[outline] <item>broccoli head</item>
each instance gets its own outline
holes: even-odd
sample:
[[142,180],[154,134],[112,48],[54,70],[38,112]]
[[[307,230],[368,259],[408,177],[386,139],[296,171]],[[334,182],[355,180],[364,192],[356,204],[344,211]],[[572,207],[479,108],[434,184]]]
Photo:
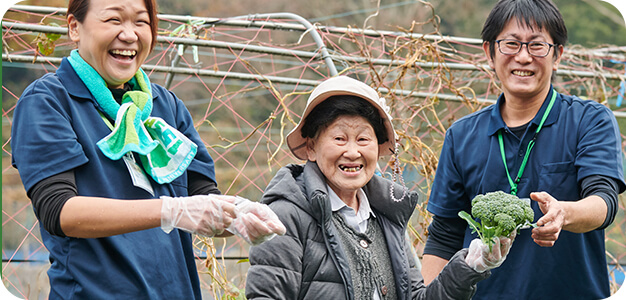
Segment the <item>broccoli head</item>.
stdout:
[[495,225],[498,231],[499,229],[499,234],[496,234],[496,236],[508,236],[512,231],[516,229],[516,223],[514,218],[509,215],[505,213],[499,213],[494,216],[494,221],[496,225]]
[[[520,199],[514,195],[508,194],[502,191],[498,191],[475,196],[471,203],[471,217],[467,212],[463,211],[459,212],[459,216],[467,221],[475,233],[476,231],[483,242],[491,247],[495,243],[494,238],[502,236],[508,236],[514,231],[525,225],[529,225],[533,226],[534,212],[529,203]],[[475,221],[474,218],[480,219],[480,222]]]

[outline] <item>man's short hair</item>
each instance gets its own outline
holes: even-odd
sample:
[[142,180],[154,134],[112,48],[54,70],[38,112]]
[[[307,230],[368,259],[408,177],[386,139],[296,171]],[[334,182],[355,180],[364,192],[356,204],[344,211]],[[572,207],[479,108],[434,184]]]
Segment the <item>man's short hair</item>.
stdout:
[[527,26],[535,30],[544,30],[549,33],[555,44],[564,46],[567,42],[567,30],[564,21],[560,12],[554,3],[549,0],[500,0],[491,11],[482,29],[481,36],[484,42],[489,42],[489,54],[492,58],[495,54],[495,40],[510,20],[515,19],[522,25]]

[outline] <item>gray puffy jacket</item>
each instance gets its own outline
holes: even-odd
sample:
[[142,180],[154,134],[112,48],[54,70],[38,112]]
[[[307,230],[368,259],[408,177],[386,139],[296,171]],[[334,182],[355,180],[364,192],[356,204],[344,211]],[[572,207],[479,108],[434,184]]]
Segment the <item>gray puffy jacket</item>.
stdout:
[[[268,186],[261,201],[268,204],[276,213],[287,229],[287,233],[250,249],[249,257],[251,265],[247,275],[246,294],[247,299],[354,299],[351,276],[359,276],[359,274],[350,274],[347,258],[341,249],[341,245],[331,218],[332,214],[325,181],[316,163],[310,161],[305,165],[288,165],[279,170]],[[385,236],[394,272],[398,299],[469,299],[474,294],[477,282],[488,277],[489,271],[481,274],[474,271],[464,261],[467,250],[461,250],[454,256],[440,274],[427,288],[424,284],[422,276],[416,267],[405,239],[405,231],[407,223],[418,201],[418,193],[410,192],[402,202],[394,202],[389,195],[391,181],[375,176],[363,188]],[[397,184],[394,188],[397,198],[401,197],[402,187]]]

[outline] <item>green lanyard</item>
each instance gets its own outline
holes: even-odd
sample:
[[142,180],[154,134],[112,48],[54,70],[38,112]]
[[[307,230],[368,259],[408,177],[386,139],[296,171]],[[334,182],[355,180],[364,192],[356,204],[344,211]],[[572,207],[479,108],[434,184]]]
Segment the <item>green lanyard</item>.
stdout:
[[104,114],[100,111],[98,111],[101,117],[105,123],[110,129],[112,131],[114,130],[114,126],[113,125]]
[[511,189],[511,194],[516,196],[517,192],[517,186],[520,181],[529,157],[531,151],[534,146],[537,136],[540,131],[550,112],[552,108],[556,98],[556,91],[552,90],[552,96],[548,106],[542,117],[541,121],[539,125],[536,130],[532,139],[528,144],[526,152],[519,170],[516,179],[512,180],[508,169],[501,130],[498,131],[498,138],[500,149],[501,154],[505,169]]

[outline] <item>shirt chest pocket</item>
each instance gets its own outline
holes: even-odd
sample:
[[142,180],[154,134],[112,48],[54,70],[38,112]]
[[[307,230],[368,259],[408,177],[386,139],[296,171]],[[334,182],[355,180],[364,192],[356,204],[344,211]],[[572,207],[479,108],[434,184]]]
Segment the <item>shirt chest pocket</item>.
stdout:
[[579,191],[576,168],[573,161],[569,161],[567,162],[549,163],[542,165],[539,173],[538,192],[543,191],[547,192],[558,200],[578,200],[579,196]]

